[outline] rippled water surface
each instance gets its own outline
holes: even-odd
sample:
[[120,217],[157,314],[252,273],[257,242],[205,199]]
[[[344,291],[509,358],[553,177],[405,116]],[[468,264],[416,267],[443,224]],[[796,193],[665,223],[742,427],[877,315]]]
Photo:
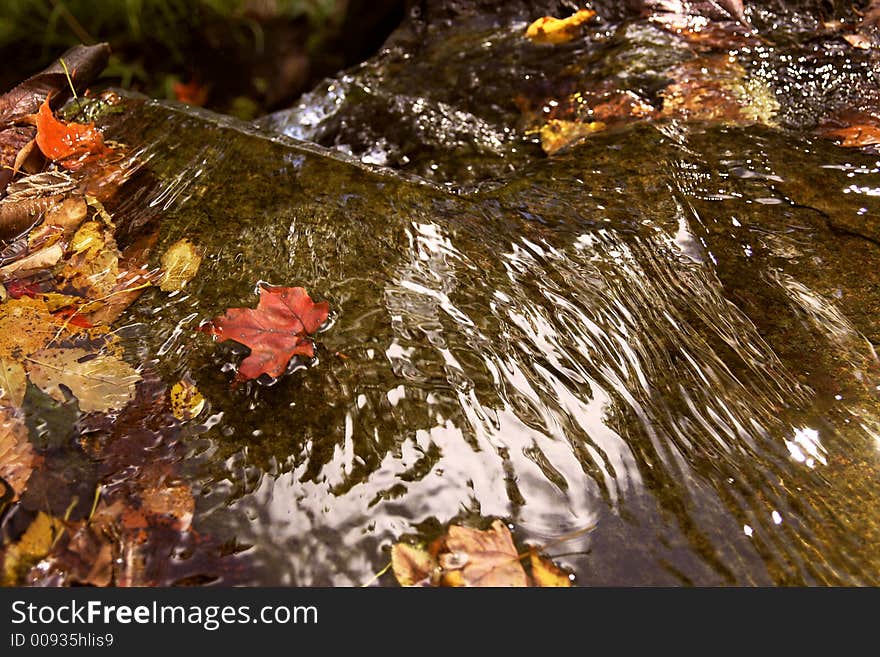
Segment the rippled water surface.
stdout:
[[[866,53],[818,55],[789,17],[784,47],[765,42],[746,74],[766,85],[780,106],[772,122],[647,120],[599,134],[548,159],[524,125],[513,100],[601,79],[626,80],[648,96],[653,79],[694,54],[671,35],[646,21],[609,22],[583,40],[552,53],[522,42],[523,16],[488,21],[477,16],[430,28],[418,49],[404,43],[318,90],[292,111],[254,128],[200,112],[133,99],[104,121],[108,134],[139,148],[144,172],[117,213],[162,210],[161,245],[189,236],[207,248],[203,269],[182,295],[147,292],[122,321],[140,358],[154,361],[168,382],[190,373],[210,404],[186,436],[189,474],[197,488],[196,528],[238,544],[252,584],[360,585],[387,565],[390,544],[404,536],[432,537],[449,523],[504,518],[518,541],[545,544],[565,534],[591,528],[552,550],[582,585],[878,584],[878,366],[874,346],[880,338],[877,213],[880,163],[876,154],[839,147],[814,135],[802,108],[829,112],[848,101],[845,95],[812,98],[806,90],[820,65],[842,90],[852,75],[869,84],[876,66]],[[301,286],[330,303],[333,321],[317,337],[317,359],[269,385],[230,383],[240,352],[194,331],[199,323],[233,306],[254,306],[254,286],[260,281]],[[783,74],[801,83],[798,89],[777,84]],[[341,154],[295,140],[316,139]]]

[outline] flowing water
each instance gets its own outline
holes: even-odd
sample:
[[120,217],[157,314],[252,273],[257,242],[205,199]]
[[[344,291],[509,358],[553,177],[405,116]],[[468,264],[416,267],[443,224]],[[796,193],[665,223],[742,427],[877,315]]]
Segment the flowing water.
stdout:
[[[188,472],[197,493],[196,528],[237,544],[252,584],[360,585],[387,565],[390,545],[405,536],[429,540],[450,523],[504,518],[519,543],[550,544],[559,536],[586,530],[548,550],[584,585],[880,584],[879,369],[873,347],[880,339],[880,270],[877,261],[880,161],[875,153],[843,148],[812,134],[822,115],[870,94],[877,67],[871,55],[832,37],[815,44],[815,21],[796,14],[752,12],[769,36],[739,52],[749,84],[778,104],[773,119],[760,122],[641,121],[596,135],[548,159],[524,124],[514,98],[546,97],[610,80],[651,97],[671,68],[694,55],[690,46],[652,22],[612,16],[584,38],[548,51],[521,39],[531,14],[512,5],[511,12],[414,18],[380,56],[314,91],[298,107],[265,120],[258,128],[196,110],[135,99],[102,120],[109,135],[137,148],[144,173],[115,212],[135,227],[148,208],[162,216],[160,247],[186,236],[206,247],[206,262],[183,294],[146,293],[120,322],[134,352],[172,382],[189,373],[210,406],[185,432]],[[318,357],[270,385],[229,383],[241,351],[195,332],[198,324],[230,307],[255,305],[254,286],[260,281],[302,286],[331,305],[331,323],[316,337]]]

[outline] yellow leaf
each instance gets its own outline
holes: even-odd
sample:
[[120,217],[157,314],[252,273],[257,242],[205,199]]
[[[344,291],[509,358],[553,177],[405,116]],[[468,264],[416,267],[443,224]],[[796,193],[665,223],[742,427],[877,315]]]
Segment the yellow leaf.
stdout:
[[10,299],[0,305],[0,356],[11,356],[16,359],[24,358],[43,347],[54,339],[63,325],[63,321],[50,313],[44,300],[22,297],[18,299]]
[[72,253],[77,254],[89,250],[99,250],[103,246],[105,241],[104,234],[104,226],[98,222],[94,221],[88,221],[80,226],[74,235],[70,246]]
[[14,408],[20,408],[25,395],[27,382],[24,368],[21,364],[13,360],[0,356],[0,407],[6,406],[10,406]]
[[193,381],[186,377],[173,385],[170,392],[170,396],[173,415],[179,420],[183,421],[187,421],[196,417],[201,413],[205,406],[205,400]]
[[128,364],[114,355],[103,352],[89,352],[80,348],[45,348],[27,359],[28,372],[33,383],[57,400],[64,401],[65,395],[61,385],[69,389],[79,401],[80,410],[84,412],[117,410],[122,408],[134,397],[136,384],[142,377]]
[[526,37],[535,43],[544,44],[560,44],[571,40],[578,36],[579,32],[578,28],[596,16],[596,12],[588,9],[583,9],[570,16],[562,19],[546,16],[538,19],[529,25],[526,32]]
[[43,512],[39,512],[35,519],[21,537],[18,542],[7,549],[4,562],[4,585],[14,585],[17,581],[22,570],[29,567],[47,555],[57,539],[65,529],[62,521]]
[[78,229],[71,242],[71,255],[59,276],[63,280],[86,296],[94,299],[103,298],[112,292],[116,284],[119,273],[119,252],[111,229],[100,222],[92,220],[86,222]]
[[161,263],[163,271],[163,277],[160,283],[160,289],[167,292],[179,291],[195,276],[199,268],[203,255],[203,250],[187,239],[181,239],[170,246],[161,259]]
[[393,546],[391,551],[393,572],[399,584],[404,587],[425,586],[430,585],[434,574],[438,568],[438,564],[432,555],[425,550],[403,543],[398,543]]
[[552,155],[561,149],[597,132],[604,130],[606,126],[605,122],[597,121],[585,123],[580,122],[552,119],[543,126],[540,131],[541,144],[542,148],[548,155]]
[[550,561],[541,557],[537,552],[533,551],[529,553],[530,559],[531,571],[532,577],[536,585],[540,587],[571,587],[572,583],[569,575]]

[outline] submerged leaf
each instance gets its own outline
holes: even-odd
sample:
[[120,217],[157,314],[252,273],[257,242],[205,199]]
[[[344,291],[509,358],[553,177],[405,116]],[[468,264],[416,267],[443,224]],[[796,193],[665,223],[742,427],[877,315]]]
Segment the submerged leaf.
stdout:
[[581,9],[569,17],[561,19],[547,16],[538,19],[529,25],[526,32],[526,37],[535,43],[544,44],[560,44],[571,40],[577,37],[579,33],[579,27],[596,16],[596,12],[588,9]]
[[64,327],[61,319],[51,314],[44,300],[23,296],[16,299],[10,299],[0,305],[0,357],[10,356],[17,360],[25,357],[42,348],[55,338]]
[[191,241],[187,239],[181,239],[170,246],[161,259],[163,274],[160,284],[160,289],[166,292],[179,291],[195,276],[200,266],[203,255],[202,250]]
[[296,355],[312,357],[314,353],[314,344],[306,335],[316,332],[329,316],[329,305],[326,301],[314,303],[303,287],[285,287],[261,286],[259,303],[256,309],[244,308],[234,308],[227,310],[226,314],[215,318],[203,330],[217,337],[220,341],[233,340],[251,348],[251,354],[242,361],[236,380],[252,380],[265,373],[274,378],[283,374],[291,358]]
[[23,420],[15,415],[7,409],[0,408],[0,475],[12,488],[16,498],[22,494],[33,470],[37,458],[28,438],[28,431]]
[[447,552],[440,555],[440,563],[445,571],[459,571],[461,586],[478,586],[482,587],[503,586],[528,587],[528,579],[520,561],[509,530],[500,520],[495,520],[488,531],[483,531],[454,525],[450,526],[445,544]]
[[170,393],[171,406],[174,417],[182,421],[187,421],[193,419],[201,413],[205,406],[206,401],[192,380],[185,376],[182,380],[172,386]]
[[40,511],[34,520],[18,541],[6,551],[4,563],[4,585],[15,585],[19,577],[19,573],[44,557],[49,553],[55,542],[64,530],[64,524],[61,520]]
[[14,408],[20,408],[25,395],[27,382],[24,367],[19,363],[11,359],[0,356],[0,408],[6,406],[10,406]]
[[438,571],[439,567],[434,557],[426,550],[404,543],[398,543],[392,546],[391,555],[393,572],[399,584],[404,587],[425,586],[431,585],[433,574]]
[[134,396],[137,382],[141,380],[140,375],[128,364],[112,354],[88,352],[80,348],[46,348],[34,354],[28,361],[28,370],[32,382],[58,401],[65,401],[65,395],[60,386],[68,388],[78,400],[80,409],[84,412],[117,410],[125,406]]

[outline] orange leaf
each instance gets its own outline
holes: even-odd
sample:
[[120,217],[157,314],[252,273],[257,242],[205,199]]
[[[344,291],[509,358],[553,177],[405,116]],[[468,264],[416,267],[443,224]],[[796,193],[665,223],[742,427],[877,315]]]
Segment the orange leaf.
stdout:
[[201,85],[195,78],[188,83],[184,84],[179,82],[173,84],[173,93],[178,101],[192,105],[199,106],[203,106],[207,100],[209,89],[207,85]]
[[567,573],[548,560],[541,557],[535,550],[529,552],[532,577],[536,585],[540,587],[571,587],[572,583]]
[[36,143],[45,156],[71,170],[78,169],[89,157],[102,155],[107,152],[101,133],[94,127],[94,123],[84,124],[63,122],[56,119],[48,103],[48,95],[39,109],[36,120],[37,130]]
[[840,145],[844,147],[859,147],[880,144],[880,129],[877,125],[863,124],[856,124],[836,130],[830,130],[826,132],[827,135],[841,139],[842,141]]

